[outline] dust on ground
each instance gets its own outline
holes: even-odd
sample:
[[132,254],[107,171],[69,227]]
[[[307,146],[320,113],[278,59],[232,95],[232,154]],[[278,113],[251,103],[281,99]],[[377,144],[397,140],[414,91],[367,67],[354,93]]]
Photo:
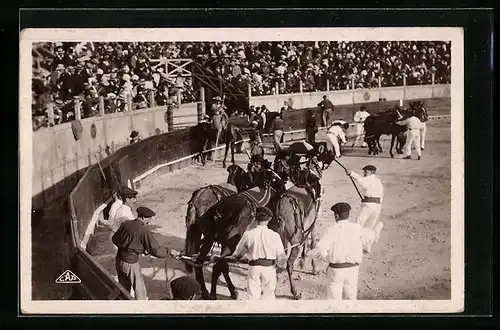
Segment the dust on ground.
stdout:
[[[392,159],[388,156],[389,139],[382,139],[383,154],[369,157],[365,148],[346,148],[345,155],[340,160],[347,168],[359,171],[364,165],[371,164],[378,168],[377,174],[384,184],[385,194],[380,220],[384,222],[384,228],[379,241],[365,257],[360,267],[358,299],[416,299],[420,300],[435,299],[451,299],[451,278],[450,265],[451,251],[450,228],[451,212],[450,119],[428,122],[426,145],[422,159],[418,161],[413,151],[414,160]],[[161,245],[183,251],[185,234],[184,222],[187,204],[194,190],[207,185],[223,183],[227,178],[227,172],[223,169],[220,160],[205,166],[194,166],[169,174],[154,174],[142,181],[137,205],[145,205],[156,211],[157,215],[149,225]],[[351,218],[355,219],[360,208],[360,200],[351,182],[341,167],[333,163],[325,173],[322,181],[325,191],[322,210],[317,223],[318,234],[334,222],[329,207],[335,203],[342,201],[352,205]],[[319,263],[319,275],[311,275],[311,266],[309,260],[301,271],[297,264],[293,277],[296,287],[304,299],[326,299],[326,263]],[[150,300],[165,298],[165,260],[148,257],[140,257]],[[109,230],[105,227],[100,227],[87,250],[115,277],[114,261],[115,251],[109,239]],[[240,299],[246,299],[246,270],[242,267],[231,267],[231,279],[240,293]],[[283,272],[278,275],[277,299],[292,299],[287,274]],[[178,276],[184,274],[185,268],[181,262],[169,258],[167,267]],[[229,292],[222,276],[218,282],[218,299],[229,299]],[[211,267],[206,267],[205,273],[206,287],[210,290]],[[236,155],[238,165],[246,167],[248,160],[244,155]]]

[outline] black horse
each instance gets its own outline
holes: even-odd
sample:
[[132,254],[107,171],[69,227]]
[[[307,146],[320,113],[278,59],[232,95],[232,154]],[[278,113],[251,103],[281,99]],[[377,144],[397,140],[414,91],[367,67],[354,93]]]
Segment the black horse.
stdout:
[[404,113],[398,105],[394,106],[394,107],[382,112],[368,116],[365,121],[364,125],[365,131],[365,141],[368,145],[368,154],[376,155],[382,152],[382,148],[380,144],[380,139],[381,135],[391,135],[391,145],[389,153],[392,158],[394,157],[392,150],[394,146],[394,142],[396,141],[396,150],[398,154],[402,154],[402,151],[405,141],[404,131],[405,133],[407,127],[396,124],[396,120],[401,119]]
[[192,139],[194,143],[194,149],[198,159],[204,167],[205,163],[205,157],[204,153],[207,147],[209,147],[213,141],[215,141],[216,135],[217,137],[217,132],[215,128],[213,128],[212,124],[206,121],[206,118],[204,121],[200,121],[196,126],[192,127],[190,132]]
[[[197,254],[196,263],[200,264],[204,262],[213,245],[218,242],[221,246],[221,258],[227,257],[232,254],[242,235],[254,222],[257,206],[268,206],[274,198],[284,191],[284,185],[278,180],[277,184],[272,184],[276,176],[272,171],[264,171],[258,187],[235,195],[226,196],[219,202],[190,224],[187,228],[185,247],[186,254],[191,256]],[[203,299],[216,299],[216,289],[218,278],[223,275],[232,298],[237,299],[237,293],[229,275],[229,267],[227,261],[219,260],[214,264],[212,272],[212,283],[210,295],[206,288],[201,265],[195,267],[195,275],[202,288]],[[187,263],[186,268],[188,272],[192,271],[192,267]]]

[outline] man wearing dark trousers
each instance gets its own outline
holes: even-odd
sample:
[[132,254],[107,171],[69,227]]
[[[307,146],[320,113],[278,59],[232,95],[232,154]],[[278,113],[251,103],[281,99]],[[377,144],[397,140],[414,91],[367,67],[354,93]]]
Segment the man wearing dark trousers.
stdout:
[[158,258],[166,258],[169,254],[174,253],[165,247],[160,247],[150,230],[146,226],[145,221],[155,216],[155,212],[148,208],[142,206],[137,208],[137,219],[123,222],[112,238],[113,242],[118,248],[115,264],[119,282],[128,292],[133,287],[136,300],[147,300],[147,293],[139,261],[139,254],[149,254]]

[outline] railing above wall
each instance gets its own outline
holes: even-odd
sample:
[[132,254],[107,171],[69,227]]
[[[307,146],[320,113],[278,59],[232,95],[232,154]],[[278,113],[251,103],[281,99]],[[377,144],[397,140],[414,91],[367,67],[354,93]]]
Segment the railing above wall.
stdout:
[[335,105],[348,105],[373,102],[384,100],[389,101],[401,101],[405,100],[430,98],[447,97],[451,95],[451,84],[431,84],[429,85],[420,85],[385,87],[366,89],[333,90],[286,94],[278,94],[262,96],[250,96],[249,101],[251,106],[259,107],[265,105],[271,111],[279,111],[284,105],[285,101],[295,109],[299,109],[317,107],[317,104],[322,101],[323,95],[327,95],[331,102]]

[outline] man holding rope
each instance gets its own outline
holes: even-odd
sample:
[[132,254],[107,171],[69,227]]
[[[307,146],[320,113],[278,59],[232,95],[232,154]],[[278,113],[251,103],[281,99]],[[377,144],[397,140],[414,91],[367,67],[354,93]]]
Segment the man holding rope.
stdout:
[[[354,172],[346,169],[346,174],[352,178],[360,187],[360,194],[362,197],[362,202],[360,212],[357,219],[357,223],[363,227],[373,229],[377,223],[381,212],[381,204],[383,200],[383,186],[379,178],[375,175],[377,168],[372,165],[363,166],[364,176],[362,176]],[[368,244],[367,250],[369,253],[371,249]]]
[[247,254],[249,262],[247,281],[247,289],[249,300],[274,300],[277,281],[275,265],[277,264],[280,268],[284,267],[287,258],[282,241],[278,233],[268,228],[268,224],[274,214],[266,207],[258,207],[256,214],[257,227],[245,232],[239,242],[230,258],[238,259]]
[[172,251],[165,247],[161,247],[151,232],[146,225],[146,220],[155,216],[155,212],[148,208],[142,206],[137,208],[137,219],[127,221],[123,222],[112,238],[113,243],[117,246],[118,250],[115,264],[119,283],[127,290],[134,289],[135,297],[136,300],[147,300],[147,293],[139,260],[139,254],[149,254],[158,258],[166,258],[168,255],[177,256],[177,251]]

